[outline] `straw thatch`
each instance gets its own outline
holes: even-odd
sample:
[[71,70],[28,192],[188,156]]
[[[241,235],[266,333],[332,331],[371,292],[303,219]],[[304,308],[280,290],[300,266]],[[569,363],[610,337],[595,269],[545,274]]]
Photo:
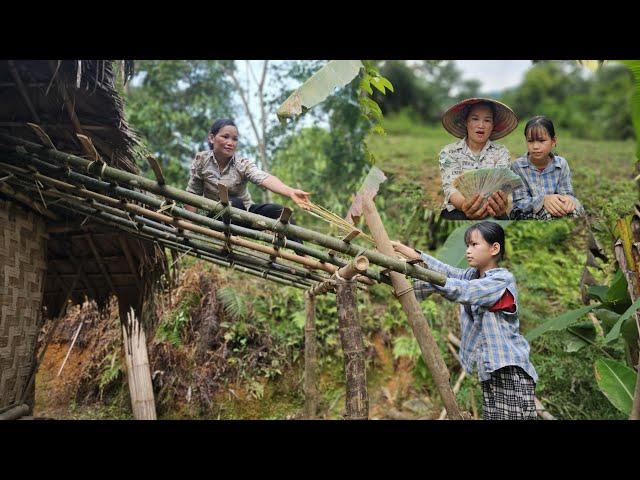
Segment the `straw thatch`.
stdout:
[[[31,141],[51,145],[58,150],[92,159],[98,159],[114,167],[134,173],[139,172],[133,153],[139,141],[124,118],[123,100],[118,91],[117,78],[125,82],[132,74],[132,62],[119,62],[107,60],[15,60],[0,62],[0,131]],[[129,237],[121,231],[99,225],[72,211],[58,208],[47,199],[43,207],[42,197],[33,191],[0,181],[0,198],[10,201],[28,210],[34,210],[45,218],[49,235],[47,246],[47,268],[43,303],[45,311],[50,317],[61,313],[66,299],[79,304],[86,298],[95,300],[103,306],[110,295],[115,294],[133,304],[142,299],[155,277],[167,267],[163,251],[150,242]]]

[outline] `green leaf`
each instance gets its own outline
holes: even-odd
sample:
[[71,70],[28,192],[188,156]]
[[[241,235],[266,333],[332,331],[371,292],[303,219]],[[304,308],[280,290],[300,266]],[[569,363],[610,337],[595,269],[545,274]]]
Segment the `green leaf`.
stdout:
[[635,129],[637,142],[636,158],[640,161],[640,60],[625,60],[621,62],[630,69],[634,77],[635,91],[631,100],[632,122]]
[[532,341],[541,335],[549,331],[557,331],[565,329],[573,324],[591,310],[603,306],[599,304],[584,307],[564,313],[559,316],[548,321],[528,332],[524,337],[530,342]]
[[338,88],[343,87],[352,81],[358,74],[363,66],[361,60],[331,60],[313,75],[289,96],[280,107],[277,112],[277,116],[281,121],[286,118],[293,118],[303,113],[303,109],[309,109],[321,102],[334,92]]
[[620,317],[620,314],[607,309],[595,309],[594,313],[598,319],[602,322],[604,328],[603,329],[608,332],[616,323]]
[[[464,240],[465,232],[472,224],[478,222],[462,221],[458,222],[459,226],[451,232],[444,243],[437,252],[435,256],[441,261],[455,267],[464,268],[467,266],[465,258],[466,249],[467,247]],[[510,221],[495,221],[504,228],[512,222]]]
[[465,255],[467,247],[464,241],[465,230],[469,227],[469,224],[462,224],[452,231],[438,251],[435,256],[441,261],[455,267],[464,268],[467,264],[465,259]]
[[601,358],[596,361],[595,366],[595,375],[598,386],[603,393],[612,404],[619,410],[628,416],[631,411],[633,403],[633,396],[636,380],[636,374],[632,369],[621,363],[610,359]]
[[588,287],[587,291],[588,297],[596,299],[604,303],[606,302],[606,296],[609,289],[607,286],[599,285],[593,285]]
[[620,317],[616,323],[606,336],[604,340],[605,344],[611,342],[615,340],[619,337],[621,328],[624,322],[631,317],[636,310],[640,307],[640,298],[638,298]]
[[383,94],[385,94],[385,87],[383,82],[382,82],[380,77],[373,77],[371,80],[371,84],[379,91]]
[[392,92],[394,92],[394,90],[393,86],[389,80],[387,78],[380,76],[380,80],[385,87]]
[[306,321],[306,314],[300,311],[297,311],[293,316],[292,320],[294,324],[297,328],[301,330],[304,328]]
[[628,308],[631,303],[627,288],[627,281],[621,269],[618,269],[616,273],[609,289],[606,294],[605,301],[606,304],[610,304],[613,309],[617,311],[621,309],[622,312]]
[[359,88],[367,92],[371,95],[373,95],[373,90],[371,87],[370,82],[370,78],[368,77],[364,77],[361,81],[359,85]]

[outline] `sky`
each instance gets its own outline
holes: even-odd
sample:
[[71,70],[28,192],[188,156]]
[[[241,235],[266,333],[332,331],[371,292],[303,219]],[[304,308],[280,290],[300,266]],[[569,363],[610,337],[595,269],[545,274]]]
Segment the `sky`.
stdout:
[[464,80],[473,79],[478,79],[481,83],[481,92],[485,93],[498,91],[518,85],[521,81],[525,72],[531,65],[531,60],[455,60],[456,65],[463,73]]

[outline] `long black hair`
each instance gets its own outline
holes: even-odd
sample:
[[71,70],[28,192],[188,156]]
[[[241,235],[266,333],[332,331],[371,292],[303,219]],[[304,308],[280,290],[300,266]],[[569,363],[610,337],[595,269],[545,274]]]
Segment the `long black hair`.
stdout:
[[500,247],[500,251],[497,260],[500,261],[504,259],[506,254],[505,247],[505,236],[504,229],[497,223],[489,221],[482,221],[472,225],[466,230],[464,238],[465,244],[468,245],[471,240],[471,235],[474,231],[478,231],[482,237],[489,245],[493,245],[494,243],[498,243]]
[[[222,128],[226,126],[230,126],[237,127],[233,120],[226,118],[215,120],[210,129],[209,132],[215,136],[220,130]],[[213,144],[206,139],[210,149],[213,150]]]
[[[548,117],[541,115],[537,115],[530,119],[525,126],[524,133],[526,139],[541,141],[543,140],[542,131],[546,132],[550,139],[555,140],[556,137],[555,130],[553,123]],[[550,151],[549,156],[553,158],[555,154]]]

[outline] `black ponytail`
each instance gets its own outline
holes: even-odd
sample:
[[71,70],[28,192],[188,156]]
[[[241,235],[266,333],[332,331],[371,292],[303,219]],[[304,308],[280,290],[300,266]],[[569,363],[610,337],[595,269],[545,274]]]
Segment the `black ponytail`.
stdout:
[[[209,132],[215,136],[220,130],[222,128],[226,126],[230,126],[237,127],[233,120],[226,118],[222,119],[219,119],[214,122],[210,128]],[[207,140],[210,149],[213,150],[213,144]]]

